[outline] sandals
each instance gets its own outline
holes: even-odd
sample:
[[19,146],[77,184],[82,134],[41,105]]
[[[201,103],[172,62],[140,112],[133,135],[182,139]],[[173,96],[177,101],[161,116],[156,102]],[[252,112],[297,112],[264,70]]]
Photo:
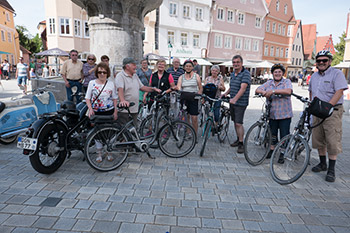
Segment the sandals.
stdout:
[[98,157],[97,155],[96,161],[97,163],[101,163],[103,159],[101,155],[99,155]]
[[[103,161],[102,154],[103,153],[98,153],[100,154],[96,157],[96,161],[97,163],[101,163]],[[109,161],[109,162],[114,160],[113,156],[112,156],[108,154],[106,157],[107,161]]]

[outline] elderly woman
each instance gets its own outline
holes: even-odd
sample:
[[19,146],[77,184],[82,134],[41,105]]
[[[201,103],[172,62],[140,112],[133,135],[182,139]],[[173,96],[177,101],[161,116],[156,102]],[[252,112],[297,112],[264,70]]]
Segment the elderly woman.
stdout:
[[[88,116],[90,117],[94,115],[112,115],[116,121],[118,112],[117,109],[117,96],[113,82],[106,79],[110,76],[110,68],[106,63],[102,62],[97,65],[94,73],[98,78],[91,81],[90,80],[87,90],[85,98],[86,100],[86,104],[88,108]],[[103,158],[102,157],[102,144],[96,141],[96,146],[98,153],[96,160],[96,162],[102,162]],[[107,160],[109,161],[113,160],[113,156],[107,155]]]
[[[261,94],[267,98],[271,98],[270,121],[269,120],[272,137],[272,144],[269,152],[267,158],[271,158],[272,153],[278,141],[278,130],[280,134],[280,138],[282,138],[290,133],[290,129],[291,119],[293,115],[292,109],[291,96],[286,96],[279,98],[273,95],[277,94],[286,95],[291,95],[292,91],[292,82],[288,79],[284,79],[283,76],[285,72],[285,67],[281,64],[276,64],[272,66],[271,71],[274,79],[268,81],[256,89],[256,94]],[[278,161],[280,163],[284,163],[283,157],[280,157]]]
[[[207,84],[214,84],[216,88],[215,98],[220,98],[222,90],[223,91],[225,91],[224,81],[222,75],[218,74],[220,73],[220,69],[218,65],[213,65],[211,68],[211,76],[208,76],[205,80],[204,85],[207,86]],[[221,101],[217,101],[214,105],[214,118],[216,124],[219,120],[220,115],[220,111]]]
[[91,54],[90,53],[87,57],[87,64],[86,62],[83,66],[83,72],[84,78],[83,85],[83,89],[86,94],[88,87],[90,81],[96,79],[95,72],[95,68],[96,66],[95,61],[96,63],[96,59],[95,55]]
[[[185,74],[181,75],[179,78],[177,85],[177,89],[186,92],[202,94],[203,89],[200,76],[194,72],[194,65],[192,61],[190,60],[186,60],[183,65],[185,72]],[[185,101],[185,105],[187,106],[187,111],[191,118],[192,125],[195,130],[196,134],[198,130],[198,113],[199,115],[198,106],[198,100],[192,98],[190,99],[183,100],[181,101]]]

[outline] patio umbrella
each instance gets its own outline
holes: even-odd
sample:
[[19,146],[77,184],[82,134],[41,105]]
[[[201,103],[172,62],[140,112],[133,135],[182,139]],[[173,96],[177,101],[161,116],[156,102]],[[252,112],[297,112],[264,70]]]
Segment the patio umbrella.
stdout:
[[56,66],[55,73],[58,74],[58,70],[59,66],[58,59],[59,56],[69,56],[69,53],[58,48],[54,48],[52,49],[46,50],[42,52],[35,54],[37,56],[54,56],[55,58],[55,62]]
[[256,64],[256,68],[271,68],[274,64],[268,61],[265,60]]
[[149,54],[145,54],[144,57],[145,59],[152,60],[160,60],[158,59],[166,60],[166,58],[157,54],[151,53],[147,53]]

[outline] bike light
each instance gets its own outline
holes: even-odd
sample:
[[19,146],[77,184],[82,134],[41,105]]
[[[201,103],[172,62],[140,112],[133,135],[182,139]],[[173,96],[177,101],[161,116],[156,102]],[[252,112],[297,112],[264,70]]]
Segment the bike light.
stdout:
[[34,129],[30,127],[29,127],[25,133],[27,135],[29,135],[33,133]]
[[30,151],[25,149],[24,151],[23,149],[23,154],[25,155],[29,155],[30,153]]

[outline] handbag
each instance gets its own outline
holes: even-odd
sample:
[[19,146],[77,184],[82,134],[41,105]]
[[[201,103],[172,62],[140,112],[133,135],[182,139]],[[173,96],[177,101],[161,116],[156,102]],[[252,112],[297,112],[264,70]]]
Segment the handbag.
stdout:
[[334,106],[331,104],[327,102],[321,100],[317,97],[314,97],[308,108],[308,111],[310,114],[322,119],[325,119],[331,116],[334,110]]

